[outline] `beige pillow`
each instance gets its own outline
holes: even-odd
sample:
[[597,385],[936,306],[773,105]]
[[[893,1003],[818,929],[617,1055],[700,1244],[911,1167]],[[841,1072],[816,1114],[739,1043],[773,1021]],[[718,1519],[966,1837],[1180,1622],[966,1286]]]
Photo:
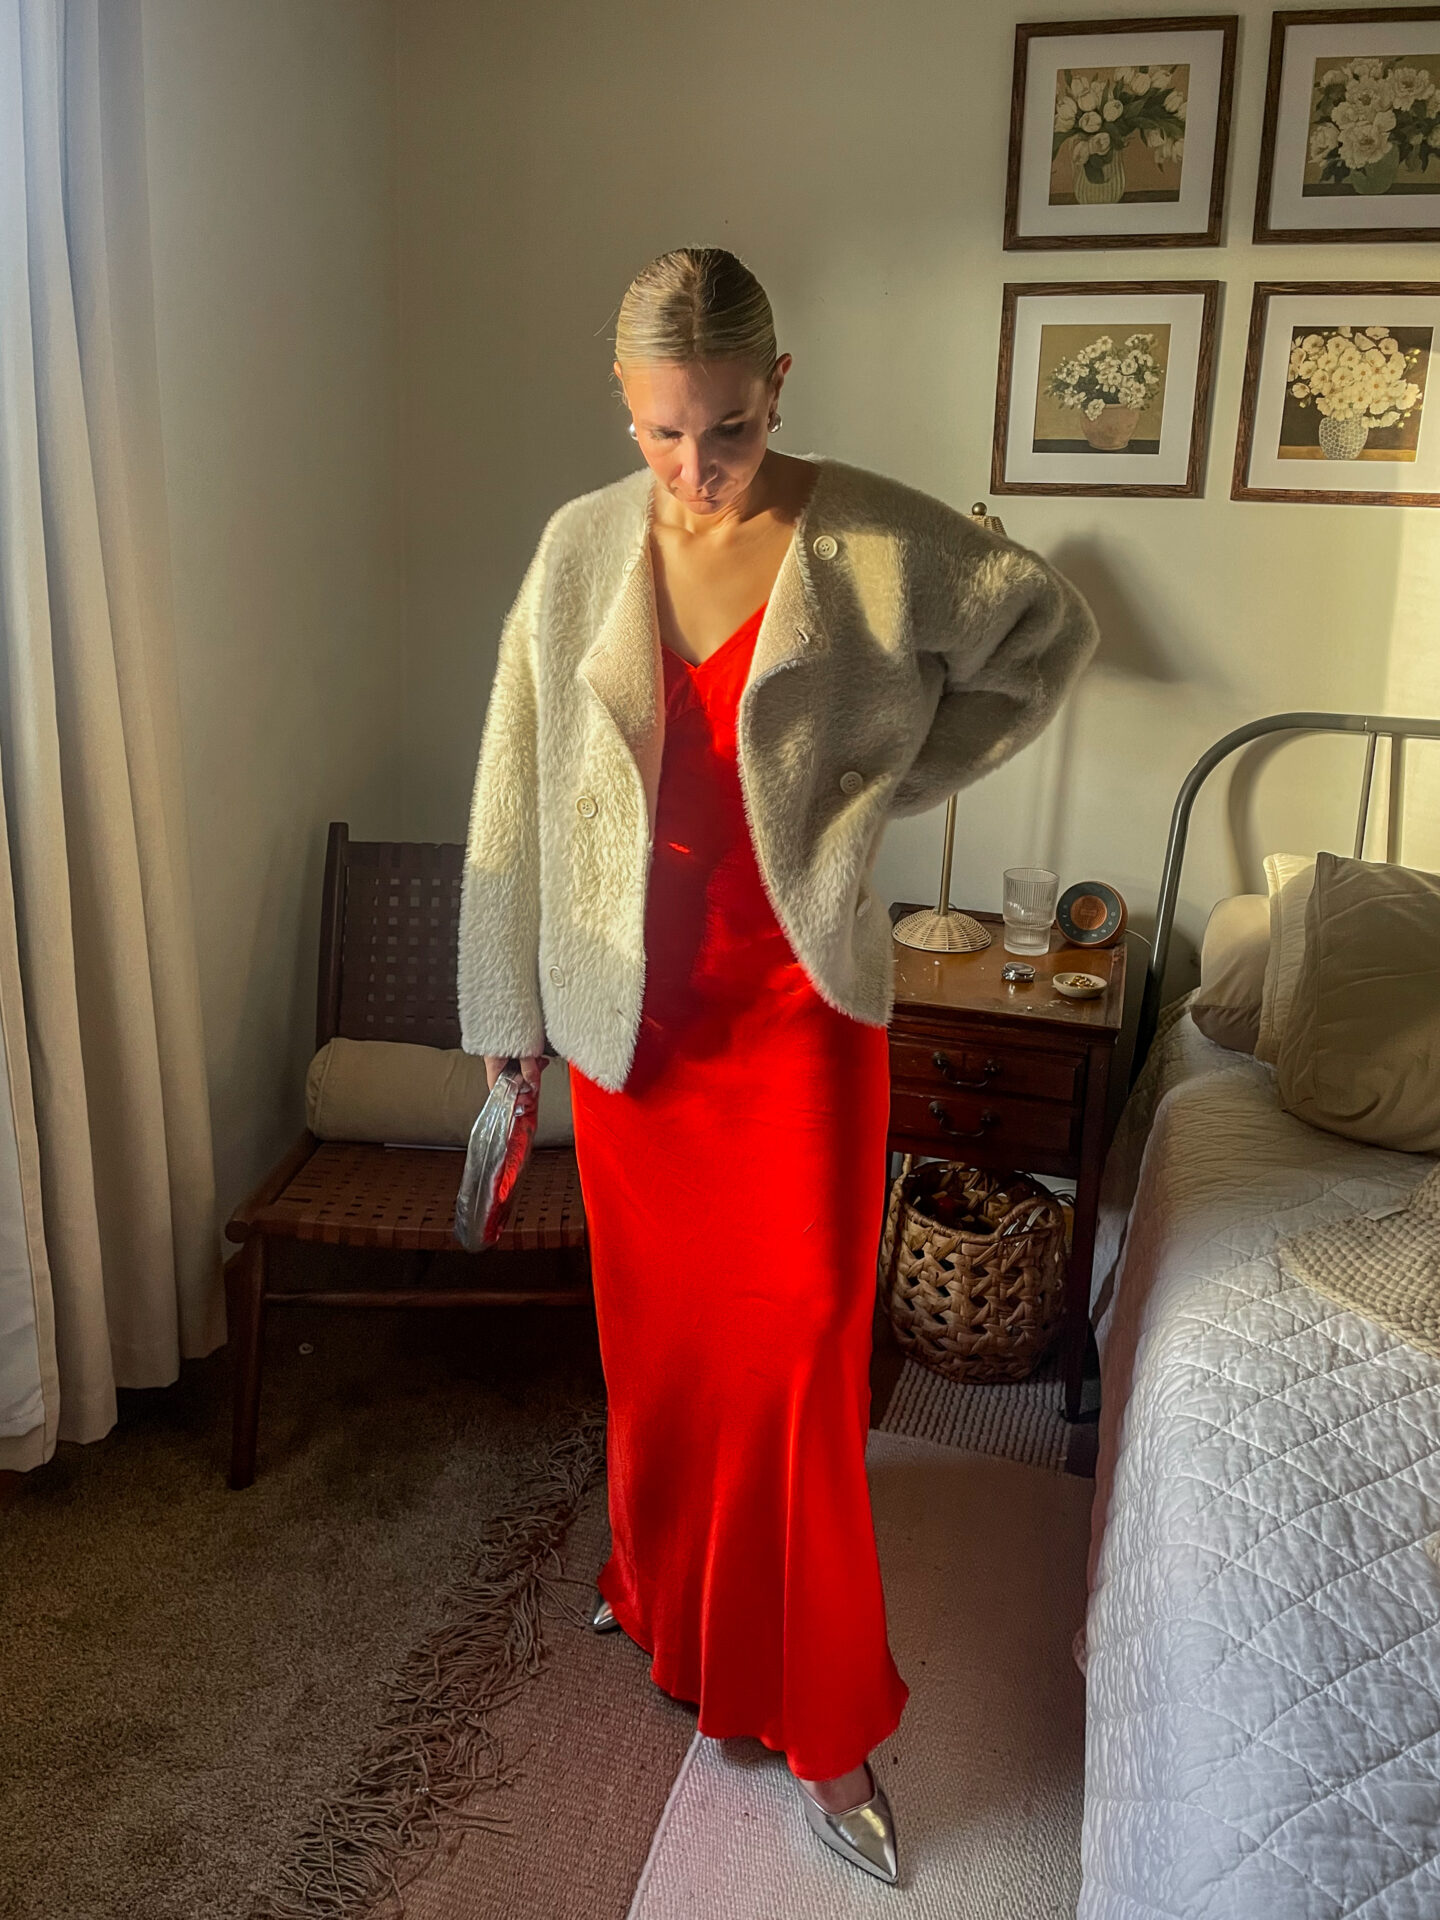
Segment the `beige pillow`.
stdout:
[[1313,857],[1274,853],[1264,859],[1270,911],[1270,941],[1255,1056],[1272,1064],[1278,1057],[1294,987],[1303,956],[1305,940],[1305,911],[1313,881],[1315,864]]
[[1202,941],[1200,984],[1189,1006],[1194,1025],[1217,1045],[1253,1054],[1258,1039],[1265,975],[1270,945],[1270,908],[1267,894],[1241,894],[1217,900],[1207,921]]
[[[464,1147],[488,1091],[484,1060],[461,1049],[336,1037],[314,1055],[306,1075],[307,1126],[318,1138],[387,1143]],[[539,1147],[573,1141],[567,1063],[553,1057],[543,1071],[535,1143]]]
[[1371,1144],[1412,1152],[1440,1152],[1440,875],[1320,853],[1307,911],[1305,949],[1276,1067],[1280,1105],[1312,1125]]

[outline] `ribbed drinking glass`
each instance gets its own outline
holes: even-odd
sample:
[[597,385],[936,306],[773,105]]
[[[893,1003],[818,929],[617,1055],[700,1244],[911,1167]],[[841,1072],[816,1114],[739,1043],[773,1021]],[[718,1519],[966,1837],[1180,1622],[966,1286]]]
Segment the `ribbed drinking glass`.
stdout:
[[1002,915],[1004,923],[1004,949],[1017,955],[1048,952],[1050,930],[1054,920],[1058,891],[1058,875],[1040,867],[1027,866],[1004,870]]

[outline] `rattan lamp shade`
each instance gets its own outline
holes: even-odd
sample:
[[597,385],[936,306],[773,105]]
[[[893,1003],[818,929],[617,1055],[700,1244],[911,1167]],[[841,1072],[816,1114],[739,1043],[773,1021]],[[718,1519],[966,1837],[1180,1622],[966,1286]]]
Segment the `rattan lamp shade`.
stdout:
[[[949,897],[957,806],[956,796],[952,794],[947,805],[939,896],[936,908],[917,910],[896,922],[893,929],[894,940],[911,947],[932,952],[966,952],[977,951],[991,944],[993,936],[980,922],[950,905]],[[1004,536],[1005,530],[1000,519],[988,513],[984,501],[975,503],[971,510],[971,517],[989,530]]]
[[[933,952],[965,952],[976,951],[991,944],[992,935],[974,918],[952,907],[941,910],[927,908],[910,913],[894,924],[894,938],[907,946]],[[950,808],[955,804],[952,796]]]

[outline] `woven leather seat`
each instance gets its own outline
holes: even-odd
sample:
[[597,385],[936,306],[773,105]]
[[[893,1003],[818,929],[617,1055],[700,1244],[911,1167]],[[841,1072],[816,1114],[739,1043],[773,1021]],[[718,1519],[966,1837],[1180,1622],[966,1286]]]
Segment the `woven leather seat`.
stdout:
[[[332,1244],[437,1252],[456,1250],[453,1223],[463,1152],[377,1146],[347,1142],[321,1142],[278,1193],[247,1216],[249,1230]],[[584,1224],[576,1165],[571,1150],[540,1149],[533,1152],[495,1250],[551,1250],[583,1244]]]
[[[241,1246],[227,1268],[229,1324],[235,1362],[235,1394],[230,1485],[243,1488],[254,1478],[266,1309],[285,1302],[338,1306],[444,1306],[534,1302],[569,1306],[591,1301],[583,1208],[574,1153],[569,1147],[537,1149],[530,1158],[498,1245],[483,1255],[467,1255],[454,1237],[453,1222],[464,1151],[319,1140],[307,1129],[228,1221],[226,1235]],[[316,1048],[332,1038],[385,1039],[452,1048],[460,1045],[457,993],[457,940],[463,848],[456,844],[350,842],[346,822],[330,825],[323,890]],[[267,1244],[275,1239],[394,1251],[405,1256],[406,1278],[441,1253],[476,1261],[476,1284],[276,1290],[267,1283]],[[506,1254],[549,1254],[549,1272],[541,1283],[510,1277]]]

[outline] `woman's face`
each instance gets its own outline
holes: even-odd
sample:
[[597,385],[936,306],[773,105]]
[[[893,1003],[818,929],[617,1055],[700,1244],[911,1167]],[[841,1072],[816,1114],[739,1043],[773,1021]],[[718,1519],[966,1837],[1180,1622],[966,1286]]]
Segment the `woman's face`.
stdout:
[[791,357],[782,355],[768,383],[748,361],[733,358],[703,362],[660,362],[638,365],[624,371],[615,363],[635,425],[636,442],[659,481],[684,509],[697,515],[712,515],[742,499],[764,457],[769,439],[768,422]]

